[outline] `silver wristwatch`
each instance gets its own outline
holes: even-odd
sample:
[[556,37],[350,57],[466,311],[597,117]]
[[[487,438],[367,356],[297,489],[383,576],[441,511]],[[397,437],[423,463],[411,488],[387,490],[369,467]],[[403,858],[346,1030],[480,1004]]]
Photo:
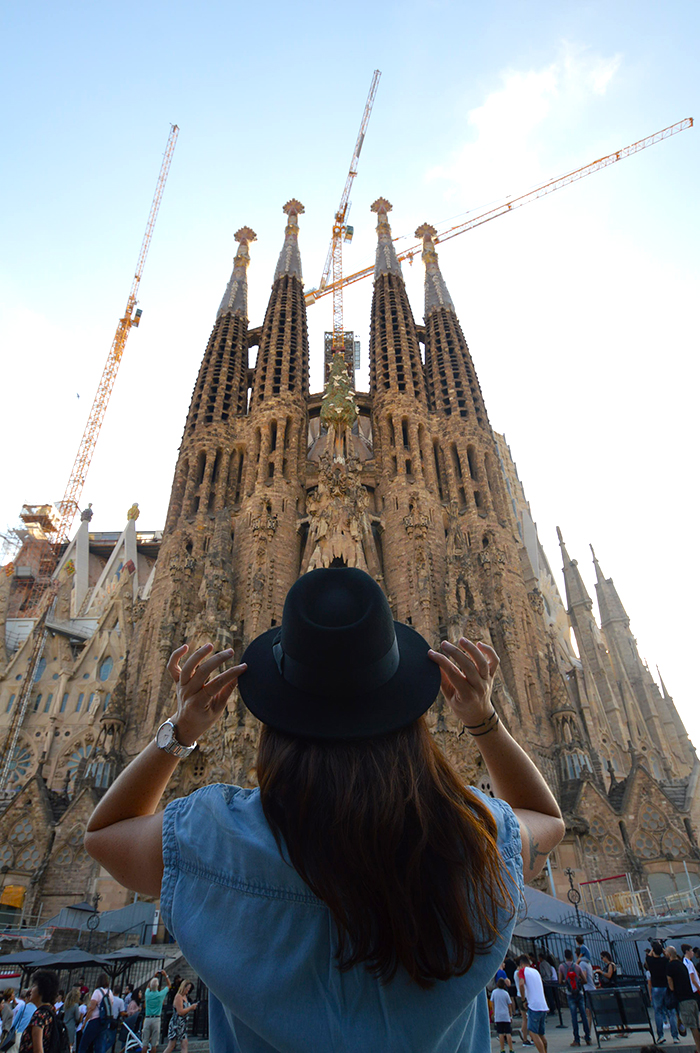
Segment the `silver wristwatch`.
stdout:
[[184,758],[190,755],[197,747],[197,741],[188,747],[183,745],[176,739],[176,725],[170,720],[166,720],[159,728],[155,737],[155,743],[157,747],[179,758]]

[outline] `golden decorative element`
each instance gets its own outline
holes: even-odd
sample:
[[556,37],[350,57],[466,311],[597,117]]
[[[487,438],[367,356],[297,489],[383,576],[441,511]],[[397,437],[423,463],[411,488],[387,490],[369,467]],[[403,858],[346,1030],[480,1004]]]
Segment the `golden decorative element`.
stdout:
[[304,207],[298,199],[291,198],[283,207],[283,212],[288,215],[299,215],[304,214],[305,210]]
[[386,198],[380,197],[375,200],[375,201],[370,207],[372,212],[380,214],[385,214],[392,210],[392,205]]
[[127,513],[127,519],[129,521],[138,519],[140,514],[138,503],[135,502],[130,508]]
[[257,235],[250,227],[244,226],[237,231],[234,235],[234,240],[238,242],[244,242],[248,243],[257,240]]

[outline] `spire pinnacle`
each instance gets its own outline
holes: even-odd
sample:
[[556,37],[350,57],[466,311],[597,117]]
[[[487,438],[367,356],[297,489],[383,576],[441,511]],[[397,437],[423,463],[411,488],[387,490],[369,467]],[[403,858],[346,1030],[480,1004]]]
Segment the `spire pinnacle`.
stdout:
[[239,245],[234,261],[232,273],[218,311],[217,318],[228,312],[247,318],[247,268],[250,261],[248,249],[248,244],[256,239],[256,233],[249,227],[241,227],[234,236]]
[[287,215],[288,220],[285,232],[285,241],[279,257],[273,281],[285,276],[293,276],[302,281],[301,259],[298,244],[298,216],[304,213],[304,206],[296,199],[292,198],[283,205],[283,212]]
[[605,584],[605,579],[599,563],[598,561],[592,544],[589,544],[590,549],[592,554],[594,566],[596,574],[597,583],[601,585]]
[[377,214],[378,220],[377,228],[378,242],[374,274],[375,280],[382,274],[395,274],[402,278],[401,268],[394,247],[387,215],[392,208],[391,203],[385,198],[379,197],[371,206],[371,211]]
[[668,692],[662,676],[661,675],[658,665],[656,667],[659,679],[661,686],[663,698],[668,701],[672,701],[672,698]]
[[585,605],[590,611],[592,607],[592,602],[587,592],[579,571],[577,561],[569,557],[560,528],[557,526],[557,534],[561,550],[566,593],[569,610],[581,604]]
[[423,243],[422,258],[426,268],[425,279],[425,318],[438,307],[444,307],[454,311],[454,306],[439,268],[435,244],[436,228],[425,222],[415,230],[415,236],[422,239]]

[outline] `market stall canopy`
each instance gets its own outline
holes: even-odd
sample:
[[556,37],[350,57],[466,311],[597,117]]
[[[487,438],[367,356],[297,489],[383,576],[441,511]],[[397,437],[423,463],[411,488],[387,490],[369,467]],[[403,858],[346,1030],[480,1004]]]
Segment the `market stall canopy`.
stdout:
[[129,960],[133,961],[154,960],[163,960],[178,953],[172,945],[163,944],[165,945],[146,946],[128,947],[103,955],[105,960],[114,961]]
[[47,956],[47,959],[41,964],[51,968],[57,968],[70,969],[80,967],[94,966],[95,965],[104,967],[109,964],[107,956],[97,954],[93,954],[76,947],[64,951],[53,955]]
[[30,950],[23,950],[10,953],[0,957],[0,968],[10,965],[35,966],[42,966],[48,962],[53,956],[44,951]]
[[515,926],[512,934],[517,937],[533,939],[545,936],[553,933],[567,935],[580,935],[594,931],[582,918],[583,923],[582,927],[546,921],[541,919],[527,918]]

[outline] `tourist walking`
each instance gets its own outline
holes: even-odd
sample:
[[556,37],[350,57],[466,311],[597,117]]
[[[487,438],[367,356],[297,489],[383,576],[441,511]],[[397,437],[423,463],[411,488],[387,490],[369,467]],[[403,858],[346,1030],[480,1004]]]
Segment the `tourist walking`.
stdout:
[[194,985],[190,981],[183,980],[173,1001],[173,1012],[169,1024],[167,1037],[168,1043],[165,1049],[165,1053],[172,1053],[179,1042],[183,1053],[187,1053],[188,1041],[186,1029],[187,1023],[187,1016],[197,1008],[198,1003],[192,1003],[188,1000]]
[[577,964],[581,970],[584,976],[584,999],[589,1030],[592,1026],[592,1012],[590,1004],[590,997],[589,993],[595,991],[596,989],[592,965],[590,961],[580,954],[580,948],[577,948]]
[[14,989],[8,986],[3,992],[0,1004],[0,1049],[1,1051],[7,1042],[8,1047],[12,1044],[9,1040],[12,1029],[14,994]]
[[547,1040],[545,1036],[545,1027],[548,1008],[544,993],[543,981],[538,971],[534,967],[528,955],[520,955],[519,964],[522,969],[522,977],[520,981],[520,993],[527,1011],[527,1025],[529,1039],[540,1053],[547,1053]]
[[54,1006],[58,993],[58,974],[47,970],[37,970],[32,977],[28,1004],[33,1004],[35,1011],[31,1016],[29,1023],[23,1028],[18,1048],[19,1053],[50,1053],[52,1046],[52,1039],[57,1026]]
[[26,999],[18,999],[13,1013],[12,1028],[14,1032],[14,1042],[5,1053],[16,1053],[19,1049],[22,1036],[24,1032],[29,1026],[32,1019],[36,1011],[37,1007],[31,997],[31,989],[24,992]]
[[[464,1053],[489,1048],[489,1028],[485,989],[507,949],[523,895],[521,865],[527,882],[540,871],[565,830],[556,800],[530,759],[504,728],[490,698],[500,662],[492,647],[462,638],[435,651],[412,627],[394,622],[386,597],[372,577],[355,568],[313,570],[297,580],[286,599],[281,623],[249,644],[243,663],[221,673],[233,652],[178,647],[167,665],[176,686],[177,705],[157,736],[111,785],[89,820],[85,843],[89,853],[134,890],[160,899],[163,919],[209,989],[210,1051],[345,1051],[399,1049],[406,1053]],[[236,683],[244,703],[262,722],[257,753],[257,789],[209,785],[155,812],[178,761],[218,721]],[[496,798],[466,786],[440,749],[424,718],[441,685],[446,703],[479,750]]]
[[509,1051],[513,1051],[512,1038],[512,1023],[513,1007],[511,998],[507,988],[506,979],[502,977],[497,979],[496,985],[491,994],[491,999],[493,1007],[493,1019],[499,1040],[500,1050],[504,1051],[506,1039]]
[[580,1046],[580,1036],[578,1022],[579,1015],[583,1026],[586,1045],[591,1045],[590,1028],[585,1006],[584,991],[586,980],[584,972],[575,961],[572,949],[566,948],[564,953],[565,961],[560,964],[558,971],[558,979],[565,991],[570,1012],[574,1039],[572,1046],[576,1047]]
[[[106,973],[101,973],[97,980],[97,986],[93,992],[87,1007],[79,1048],[79,1053],[90,1053],[94,1046],[95,1053],[105,1053],[113,1047],[116,1036],[116,1030],[109,1026],[109,1021],[114,1021],[113,1000],[113,993],[109,986],[109,978]],[[101,1007],[104,999],[105,1006]]]
[[[684,962],[680,959],[674,946],[668,946],[666,950],[668,955],[667,978],[668,986],[676,1000],[678,1016],[681,1023],[692,1032],[696,1053],[700,1053],[700,1025],[698,1009],[698,1004],[695,998],[690,974]],[[681,1041],[674,1038],[674,1042]]]
[[[163,1005],[170,991],[170,982],[164,969],[160,970],[148,983],[144,998],[145,1006],[145,1012],[141,1038],[144,1053],[151,1047],[152,1053],[157,1053],[161,1033]],[[159,986],[161,980],[165,985],[161,990]]]
[[681,946],[681,951],[683,955],[683,962],[689,974],[692,989],[696,998],[700,993],[700,977],[697,972],[695,961],[695,952],[692,946],[684,942]]
[[75,1050],[76,1046],[76,1031],[82,1016],[80,1009],[80,992],[79,987],[74,986],[69,992],[64,1004],[63,1011],[63,1017],[70,1043],[71,1051]]
[[676,1013],[668,1008],[668,997],[669,986],[667,981],[669,961],[664,954],[662,944],[658,941],[653,941],[651,947],[651,953],[645,960],[646,967],[650,975],[649,980],[649,991],[653,1009],[657,1036],[657,1045],[665,1042],[664,1033],[664,1020],[668,1016],[672,1037],[675,1043],[679,1038],[678,1029],[676,1019]]

